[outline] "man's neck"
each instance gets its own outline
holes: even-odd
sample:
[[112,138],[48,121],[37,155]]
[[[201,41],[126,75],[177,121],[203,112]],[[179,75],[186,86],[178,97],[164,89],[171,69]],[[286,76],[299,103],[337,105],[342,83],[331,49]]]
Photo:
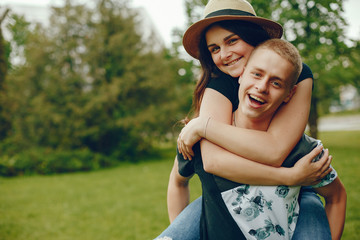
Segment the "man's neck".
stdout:
[[271,121],[271,119],[250,118],[242,113],[239,109],[234,112],[234,125],[237,127],[261,131],[267,131]]

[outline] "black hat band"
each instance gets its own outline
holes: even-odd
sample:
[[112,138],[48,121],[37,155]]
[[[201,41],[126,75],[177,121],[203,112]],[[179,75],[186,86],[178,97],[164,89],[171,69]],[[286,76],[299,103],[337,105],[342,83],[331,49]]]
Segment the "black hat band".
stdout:
[[222,9],[208,14],[205,18],[215,17],[220,16],[228,15],[241,16],[255,16],[254,14],[244,11],[240,10],[228,9]]

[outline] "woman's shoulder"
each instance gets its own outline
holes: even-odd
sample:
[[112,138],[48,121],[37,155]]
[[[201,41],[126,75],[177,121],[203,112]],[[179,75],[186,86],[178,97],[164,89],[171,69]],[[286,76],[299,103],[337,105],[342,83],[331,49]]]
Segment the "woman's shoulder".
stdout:
[[237,78],[234,78],[226,74],[222,73],[215,75],[210,79],[210,80],[206,88],[210,88],[220,93],[228,99],[232,103],[233,107],[237,107],[238,91],[239,86]]
[[303,65],[302,71],[298,79],[298,83],[305,79],[309,78],[313,79],[313,74],[311,69],[307,64],[303,63],[302,65]]
[[208,87],[212,85],[218,85],[221,87],[231,87],[231,88],[237,85],[238,85],[238,83],[237,79],[232,77],[229,75],[219,71],[213,73],[209,82]]

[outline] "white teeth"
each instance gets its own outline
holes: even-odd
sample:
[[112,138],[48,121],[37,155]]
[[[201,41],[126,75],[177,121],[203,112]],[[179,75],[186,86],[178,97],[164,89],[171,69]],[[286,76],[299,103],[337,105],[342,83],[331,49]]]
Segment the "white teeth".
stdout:
[[262,103],[264,103],[266,102],[262,99],[250,94],[250,97]]
[[240,59],[237,59],[233,61],[225,65],[230,66],[236,64]]

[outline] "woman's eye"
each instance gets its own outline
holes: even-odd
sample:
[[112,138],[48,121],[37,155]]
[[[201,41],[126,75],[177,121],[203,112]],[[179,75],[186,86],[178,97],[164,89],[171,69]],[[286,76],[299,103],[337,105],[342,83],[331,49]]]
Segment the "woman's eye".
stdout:
[[238,40],[238,38],[233,38],[228,40],[230,41],[227,43],[232,44],[233,44],[237,42]]
[[220,48],[218,47],[213,47],[209,49],[210,53],[214,53],[218,52]]

